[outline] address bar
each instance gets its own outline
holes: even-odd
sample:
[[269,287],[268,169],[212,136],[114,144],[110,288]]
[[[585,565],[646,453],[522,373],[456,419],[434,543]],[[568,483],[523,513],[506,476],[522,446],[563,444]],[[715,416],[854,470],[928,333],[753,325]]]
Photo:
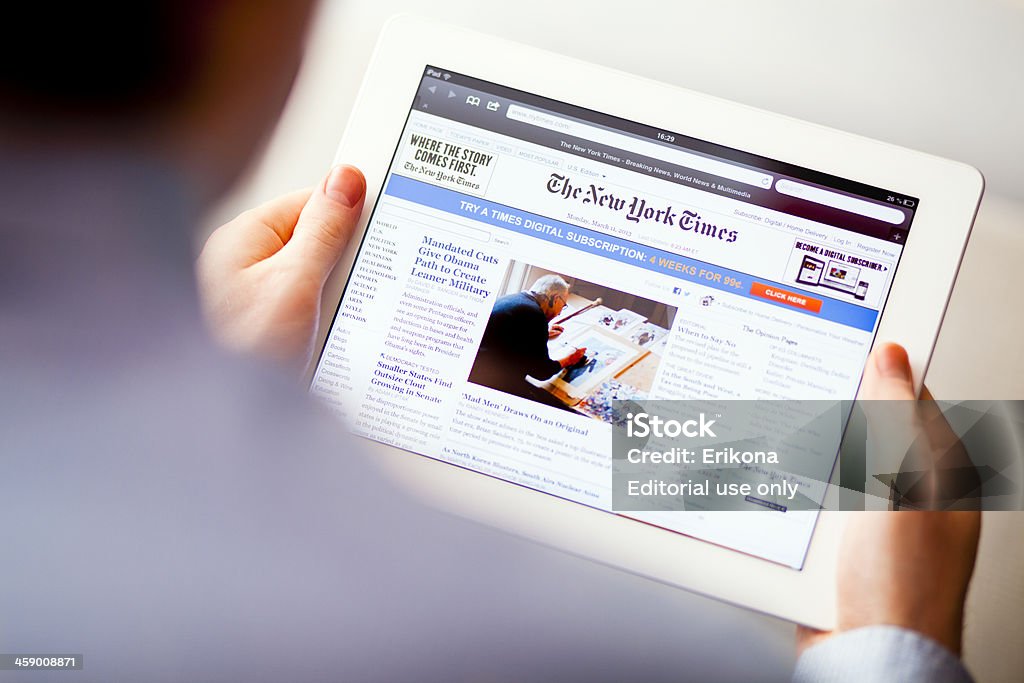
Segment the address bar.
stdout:
[[587,140],[643,155],[764,189],[769,189],[772,185],[774,177],[757,171],[736,166],[697,155],[655,144],[586,124],[517,105],[512,104],[507,107],[506,118]]

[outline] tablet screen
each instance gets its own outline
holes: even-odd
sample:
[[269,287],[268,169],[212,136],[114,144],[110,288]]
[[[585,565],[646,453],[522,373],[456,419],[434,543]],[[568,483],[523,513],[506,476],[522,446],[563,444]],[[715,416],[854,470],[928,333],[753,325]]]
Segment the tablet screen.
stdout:
[[[918,199],[686,136],[686,111],[679,112],[678,131],[663,130],[428,65],[413,99],[411,109],[314,374],[311,390],[339,411],[357,434],[571,501],[611,512],[611,425],[615,399],[853,399],[911,224]],[[796,568],[802,567],[817,513],[782,509],[756,514],[681,512],[658,516],[659,526]]]

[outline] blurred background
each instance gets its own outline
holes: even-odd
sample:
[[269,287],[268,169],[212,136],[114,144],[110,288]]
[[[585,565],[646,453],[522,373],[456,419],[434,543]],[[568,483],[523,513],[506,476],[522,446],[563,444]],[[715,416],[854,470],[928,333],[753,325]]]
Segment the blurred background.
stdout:
[[[1024,399],[1024,304],[1016,293],[1024,250],[1024,0],[863,0],[855,3],[785,0],[738,0],[694,1],[521,0],[501,3],[482,0],[324,0],[311,32],[306,62],[283,117],[260,160],[238,186],[206,219],[207,231],[249,207],[290,190],[318,182],[329,167],[380,28],[394,13],[412,12],[672,84],[967,163],[980,168],[987,180],[987,189],[926,381],[939,399]],[[965,657],[978,682],[1021,681],[1024,667],[1024,517],[1021,513],[986,513],[980,557],[969,602]],[[748,615],[778,633],[779,647],[790,647],[792,626],[766,617]]]

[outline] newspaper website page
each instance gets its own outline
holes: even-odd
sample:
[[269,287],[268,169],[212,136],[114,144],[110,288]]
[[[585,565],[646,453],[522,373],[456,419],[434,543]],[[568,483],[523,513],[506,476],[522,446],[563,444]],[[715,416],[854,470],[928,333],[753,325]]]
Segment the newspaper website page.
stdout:
[[[427,66],[315,372],[310,390],[337,410],[357,434],[610,513],[613,401],[628,399],[853,399],[912,219],[916,200]],[[639,520],[798,569],[804,561],[817,513],[779,509],[756,515],[701,511],[630,514]]]

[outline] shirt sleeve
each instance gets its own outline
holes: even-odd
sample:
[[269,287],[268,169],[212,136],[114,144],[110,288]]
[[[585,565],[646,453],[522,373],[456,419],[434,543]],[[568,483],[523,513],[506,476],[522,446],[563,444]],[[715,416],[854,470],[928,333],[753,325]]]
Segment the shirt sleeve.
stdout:
[[837,683],[875,681],[900,681],[904,683],[973,683],[973,679],[958,657],[935,641],[911,630],[893,626],[871,626],[850,631],[830,638],[806,650],[797,663],[792,683]]

